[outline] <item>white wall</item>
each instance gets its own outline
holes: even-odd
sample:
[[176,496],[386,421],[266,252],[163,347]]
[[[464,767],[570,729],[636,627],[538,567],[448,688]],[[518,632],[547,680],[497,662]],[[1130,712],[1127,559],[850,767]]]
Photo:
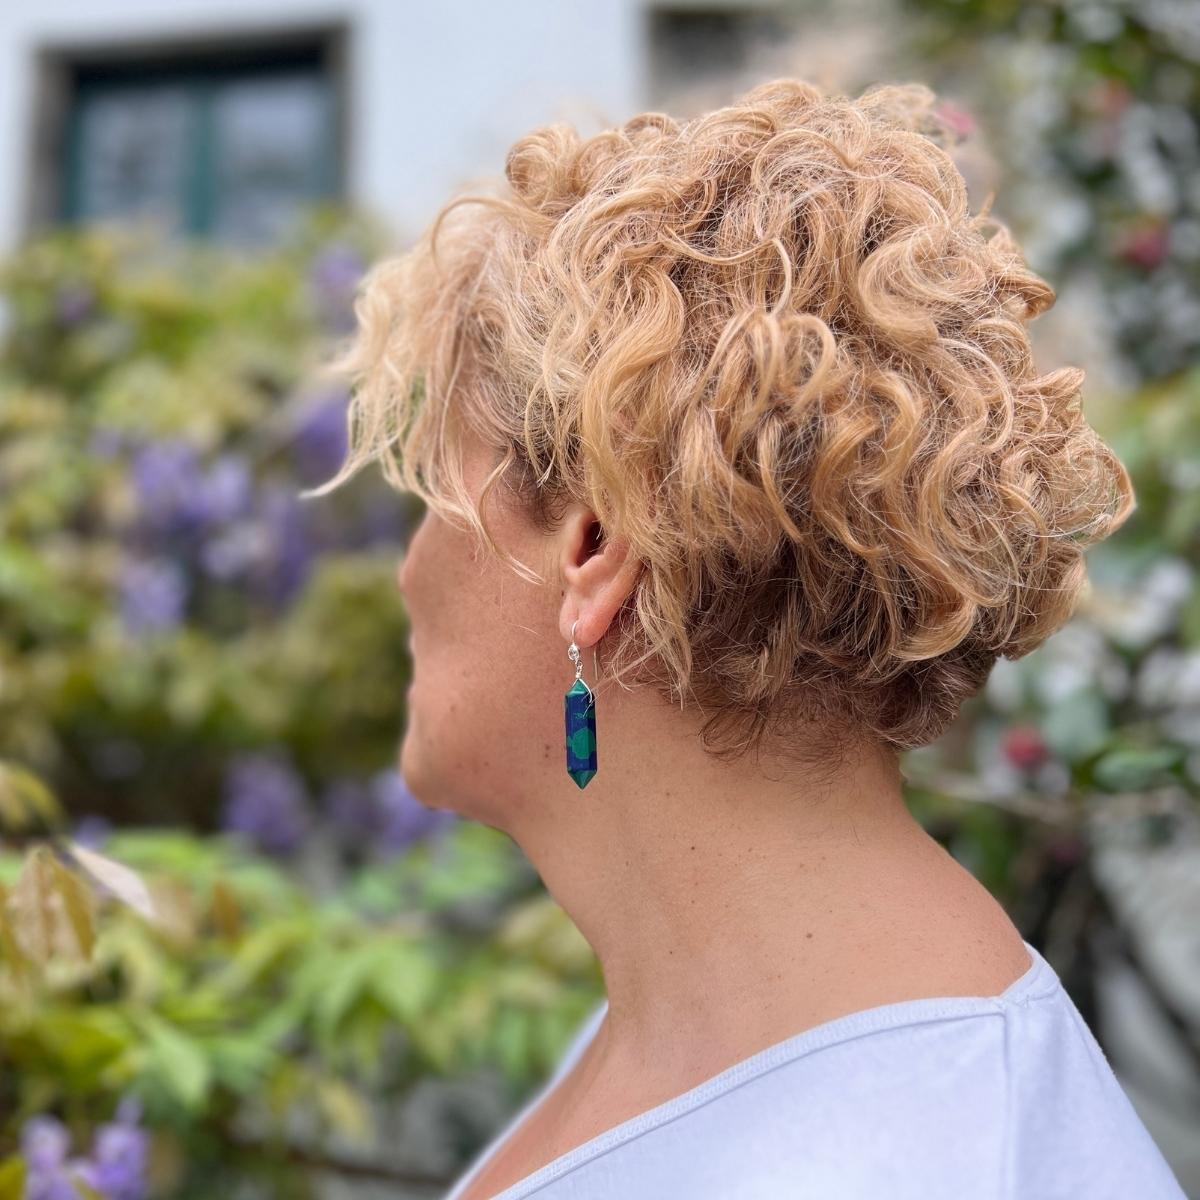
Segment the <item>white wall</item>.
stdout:
[[350,199],[377,212],[403,241],[417,233],[453,188],[478,176],[500,173],[507,146],[527,128],[567,119],[586,133],[620,121],[643,108],[645,54],[641,0],[339,0],[335,3],[294,0],[40,0],[35,4],[0,4],[0,252],[24,236],[31,171],[37,50],[44,45],[150,41],[202,33],[223,35],[343,20],[349,27],[347,187]]

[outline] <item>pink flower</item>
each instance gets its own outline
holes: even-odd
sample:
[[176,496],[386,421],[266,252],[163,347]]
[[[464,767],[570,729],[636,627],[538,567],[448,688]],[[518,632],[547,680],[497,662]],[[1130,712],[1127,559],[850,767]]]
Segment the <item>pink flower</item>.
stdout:
[[1001,743],[1003,753],[1012,764],[1023,771],[1031,771],[1044,763],[1048,757],[1048,749],[1039,730],[1034,725],[1024,724],[1010,727],[1004,734]]
[[1166,220],[1153,220],[1140,223],[1125,231],[1118,243],[1118,253],[1121,258],[1132,265],[1149,270],[1159,265],[1167,255],[1169,246],[1169,228]]
[[960,137],[965,137],[973,132],[976,127],[976,122],[969,112],[962,107],[950,101],[943,100],[935,110],[936,115],[955,133]]

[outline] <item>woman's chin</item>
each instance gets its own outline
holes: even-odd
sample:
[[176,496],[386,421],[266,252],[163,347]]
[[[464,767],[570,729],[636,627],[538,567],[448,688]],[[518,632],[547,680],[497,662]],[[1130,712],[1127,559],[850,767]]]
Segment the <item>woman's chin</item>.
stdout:
[[413,735],[410,723],[397,754],[397,769],[404,779],[407,789],[423,806],[433,809],[444,809],[449,807],[445,802],[446,788],[438,786],[435,776],[431,775],[427,763],[423,761],[418,741]]
[[429,747],[420,736],[420,725],[414,718],[414,710],[409,708],[405,728],[396,758],[397,769],[404,779],[407,789],[427,808],[449,812],[461,818],[476,821],[501,829],[504,817],[496,811],[494,790],[463,789],[459,776],[447,776],[439,771],[441,754],[428,755]]

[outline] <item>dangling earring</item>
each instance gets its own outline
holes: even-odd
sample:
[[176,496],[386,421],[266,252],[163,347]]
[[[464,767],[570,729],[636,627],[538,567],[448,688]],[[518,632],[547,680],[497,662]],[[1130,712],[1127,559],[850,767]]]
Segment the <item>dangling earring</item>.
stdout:
[[574,640],[577,620],[573,624],[568,654],[575,666],[576,679],[564,696],[566,743],[566,765],[568,773],[582,790],[597,772],[597,755],[595,699],[590,688],[582,678],[582,664],[579,649]]

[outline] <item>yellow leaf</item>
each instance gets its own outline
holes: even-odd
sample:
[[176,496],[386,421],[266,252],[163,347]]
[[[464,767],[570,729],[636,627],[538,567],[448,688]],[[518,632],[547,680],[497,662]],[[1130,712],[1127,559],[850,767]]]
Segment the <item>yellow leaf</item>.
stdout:
[[67,1171],[71,1184],[81,1200],[106,1200],[105,1195],[88,1185],[73,1168],[68,1167]]
[[169,877],[154,878],[148,885],[155,914],[155,924],[179,949],[186,950],[194,944],[198,933],[198,916],[193,895],[188,885]]
[[369,1104],[361,1093],[338,1078],[326,1076],[320,1079],[316,1086],[316,1098],[322,1111],[334,1130],[353,1140],[365,1145],[373,1138],[374,1126]]
[[29,771],[12,763],[0,760],[0,827],[14,833],[21,833],[40,828],[49,831],[61,826],[61,810],[53,795],[42,781]]
[[25,1194],[25,1183],[26,1169],[22,1157],[14,1155],[4,1160],[0,1165],[0,1200],[22,1200]]
[[223,880],[217,879],[213,884],[211,904],[211,914],[217,930],[225,937],[231,940],[239,940],[242,934],[243,926],[240,907],[234,893]]
[[42,966],[59,957],[86,961],[90,954],[90,943],[85,951],[72,919],[67,913],[67,902],[63,894],[62,874],[52,848],[45,844],[38,844],[28,853],[16,883],[6,900],[6,911],[10,927],[19,950],[27,959]]
[[[31,997],[32,974],[31,965],[25,957],[15,939],[7,914],[7,900],[10,890],[4,885],[0,883],[0,950],[12,976],[24,999],[28,1001]],[[3,1193],[0,1193],[0,1200],[3,1200]]]
[[95,938],[95,897],[82,879],[55,857],[53,861],[66,915],[84,958],[91,958]]

